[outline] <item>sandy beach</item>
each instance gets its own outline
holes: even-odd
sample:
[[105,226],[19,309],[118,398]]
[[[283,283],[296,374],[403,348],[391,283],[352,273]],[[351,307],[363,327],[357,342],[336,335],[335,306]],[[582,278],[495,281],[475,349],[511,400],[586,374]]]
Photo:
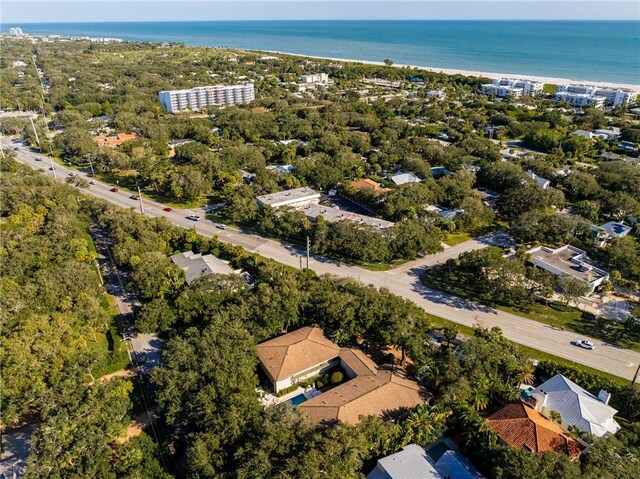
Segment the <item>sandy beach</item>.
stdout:
[[[416,65],[396,64],[391,65],[398,68],[409,68],[450,75],[457,75],[492,78],[506,77],[513,78],[521,78],[551,84],[579,83],[579,84],[602,87],[611,87],[629,89],[640,91],[640,84],[629,84],[610,82],[600,82],[585,80],[549,77],[491,72],[483,72],[468,70],[450,69]],[[277,51],[263,51],[266,53],[278,54],[341,62],[356,63],[383,66],[385,62],[337,58],[298,54],[289,52]]]

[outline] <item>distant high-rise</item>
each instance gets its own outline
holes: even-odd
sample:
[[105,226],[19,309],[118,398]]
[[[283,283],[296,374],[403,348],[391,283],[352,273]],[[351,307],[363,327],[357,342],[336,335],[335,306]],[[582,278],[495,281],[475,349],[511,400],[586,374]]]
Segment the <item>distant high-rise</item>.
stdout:
[[181,90],[172,90],[159,92],[159,99],[161,104],[165,107],[168,112],[182,111],[186,110],[199,111],[208,106],[214,106],[219,107],[229,105],[244,104],[249,103],[255,99],[254,85],[251,83],[226,86],[222,85],[204,86]]

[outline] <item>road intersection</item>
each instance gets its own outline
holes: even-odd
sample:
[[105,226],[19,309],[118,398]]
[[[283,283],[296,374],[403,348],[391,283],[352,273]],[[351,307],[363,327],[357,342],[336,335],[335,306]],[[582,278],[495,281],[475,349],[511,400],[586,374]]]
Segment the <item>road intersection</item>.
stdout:
[[[419,280],[421,273],[428,267],[456,257],[463,252],[495,244],[505,244],[506,238],[498,232],[457,245],[442,252],[413,261],[388,271],[372,271],[327,258],[312,256],[308,266],[317,273],[353,278],[363,283],[386,289],[418,304],[431,314],[467,326],[479,324],[489,328],[496,326],[501,328],[506,338],[517,343],[631,380],[640,362],[640,353],[620,348],[573,332],[554,329],[547,325],[424,287]],[[219,240],[242,247],[249,251],[296,268],[300,266],[300,257],[306,253],[297,248],[230,227],[222,230],[209,221],[194,222],[185,217],[196,212],[204,216],[203,210],[190,210],[176,209],[163,211],[165,205],[143,198],[144,213],[153,217],[164,217],[178,226],[195,229],[199,234],[208,237],[218,236]],[[110,191],[113,187],[97,180],[95,184],[81,191],[126,208],[139,208],[139,201],[129,198],[131,193],[124,191]],[[48,161],[36,161],[37,154],[22,146],[17,145],[16,160],[51,176]],[[572,343],[582,339],[593,341],[597,346],[594,350],[589,351],[574,347]],[[54,164],[58,180],[63,180],[76,170]],[[13,149],[16,145],[4,137],[2,142]]]

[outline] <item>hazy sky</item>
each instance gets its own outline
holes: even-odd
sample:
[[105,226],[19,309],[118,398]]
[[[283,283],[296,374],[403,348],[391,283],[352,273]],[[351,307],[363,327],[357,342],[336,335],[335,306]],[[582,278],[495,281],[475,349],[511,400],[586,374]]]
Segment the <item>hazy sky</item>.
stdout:
[[135,0],[128,1],[94,0],[75,1],[67,0],[3,0],[0,4],[0,22],[6,24],[42,22],[171,21],[190,20],[265,20],[288,19],[623,19],[640,20],[640,1],[618,0],[432,0],[395,1],[387,0],[245,0],[225,1],[221,0],[177,1]]

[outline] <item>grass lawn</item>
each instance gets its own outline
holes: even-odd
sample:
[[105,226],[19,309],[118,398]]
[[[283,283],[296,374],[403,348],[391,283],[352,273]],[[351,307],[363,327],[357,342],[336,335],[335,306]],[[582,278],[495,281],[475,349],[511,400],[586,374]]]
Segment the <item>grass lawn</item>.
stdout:
[[[540,361],[551,361],[560,364],[569,366],[607,379],[624,386],[629,384],[629,380],[609,373],[588,367],[567,359],[563,358],[522,345],[518,343],[514,343],[520,349],[530,357],[535,360]],[[454,326],[463,336],[473,336],[473,328],[463,325],[429,314],[428,315],[434,326],[437,328],[448,326]]]
[[113,297],[105,293],[101,298],[101,306],[109,315],[112,319],[106,330],[102,332],[97,332],[95,336],[91,334],[86,335],[86,343],[89,350],[99,353],[105,359],[94,366],[91,372],[97,378],[116,371],[126,368],[129,363],[126,346],[119,333],[116,325],[115,318],[119,314]]
[[549,325],[589,336],[625,348],[640,351],[640,338],[631,334],[623,324],[605,320],[599,320],[590,314],[557,302],[550,302],[546,304],[539,302],[529,305],[519,307],[493,303],[482,299],[476,290],[469,286],[473,284],[473,280],[468,278],[456,271],[448,272],[441,269],[433,268],[429,270],[429,275],[420,279],[427,287],[445,292],[491,306],[503,311]]
[[454,246],[474,238],[481,236],[500,229],[504,229],[506,226],[504,222],[493,222],[492,224],[469,231],[461,231],[449,233],[446,238],[444,242],[450,246]]

